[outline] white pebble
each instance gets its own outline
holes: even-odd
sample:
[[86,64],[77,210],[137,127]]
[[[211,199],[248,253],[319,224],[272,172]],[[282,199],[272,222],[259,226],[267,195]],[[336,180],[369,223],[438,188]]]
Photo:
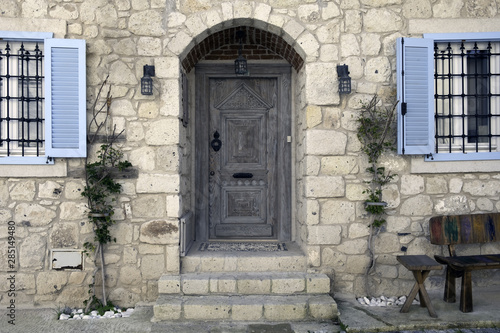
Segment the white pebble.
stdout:
[[[405,302],[407,298],[406,296],[397,297],[391,296],[393,297],[388,297],[383,295],[379,297],[359,297],[355,299],[362,305],[369,306],[379,306],[383,307],[388,306],[396,306],[403,305]],[[414,303],[417,304],[419,303]]]
[[[134,308],[129,308],[124,311],[117,307],[115,307],[114,310],[106,311],[101,317],[96,310],[91,311],[90,314],[84,314],[83,309],[71,309],[71,315],[61,313],[58,320],[79,320],[86,319],[84,320],[95,319],[118,318],[125,317],[123,318],[129,317],[134,312]],[[359,298],[361,305],[362,303],[363,298]]]

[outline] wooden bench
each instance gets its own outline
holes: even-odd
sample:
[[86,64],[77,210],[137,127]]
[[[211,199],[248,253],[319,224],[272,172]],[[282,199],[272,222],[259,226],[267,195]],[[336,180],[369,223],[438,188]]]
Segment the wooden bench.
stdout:
[[472,289],[471,272],[475,270],[494,269],[500,268],[500,254],[457,256],[455,249],[455,245],[460,244],[470,244],[494,242],[500,241],[500,213],[492,213],[488,214],[480,214],[441,216],[432,217],[429,222],[431,243],[439,245],[448,245],[449,253],[449,257],[435,255],[435,258],[439,263],[447,265],[444,298],[446,302],[456,302],[456,294],[455,279],[462,276],[462,281],[460,299],[460,310],[463,312],[473,312]]

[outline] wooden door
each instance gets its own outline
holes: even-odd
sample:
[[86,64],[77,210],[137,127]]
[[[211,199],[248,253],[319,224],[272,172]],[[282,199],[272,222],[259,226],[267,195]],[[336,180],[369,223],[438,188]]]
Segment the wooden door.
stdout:
[[200,220],[202,237],[215,240],[220,239],[261,240],[267,239],[288,240],[290,236],[289,202],[290,198],[289,176],[290,163],[289,122],[289,103],[283,100],[283,77],[279,75],[268,75],[249,77],[226,76],[218,74],[205,77],[200,104],[207,114],[199,113],[196,132],[203,136],[205,132],[209,139],[199,145],[201,149],[200,156],[206,155],[207,159],[201,158],[196,160],[203,164],[200,169],[206,168],[208,175],[199,179],[207,184],[201,184],[207,188],[204,208],[205,221]]

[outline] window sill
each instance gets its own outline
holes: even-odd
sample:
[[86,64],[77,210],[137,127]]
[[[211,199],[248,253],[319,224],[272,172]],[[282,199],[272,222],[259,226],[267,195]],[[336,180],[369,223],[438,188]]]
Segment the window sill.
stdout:
[[67,165],[66,160],[56,159],[54,164],[36,164],[24,165],[0,164],[0,174],[3,178],[16,177],[20,178],[35,177],[67,177]]
[[498,160],[478,160],[446,161],[437,161],[431,162],[425,161],[422,156],[411,156],[410,170],[412,174],[422,174],[431,173],[435,174],[450,173],[462,173],[485,172],[500,172],[500,164]]

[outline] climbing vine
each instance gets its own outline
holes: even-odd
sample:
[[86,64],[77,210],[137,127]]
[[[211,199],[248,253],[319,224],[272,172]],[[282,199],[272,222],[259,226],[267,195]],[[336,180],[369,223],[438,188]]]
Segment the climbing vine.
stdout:
[[367,182],[369,186],[364,192],[367,196],[365,203],[365,209],[371,218],[369,226],[370,230],[368,241],[368,247],[370,258],[370,262],[366,272],[367,277],[375,265],[375,255],[373,247],[373,237],[378,233],[385,222],[386,208],[386,204],[383,200],[382,195],[382,191],[384,186],[393,180],[396,175],[385,169],[379,162],[379,158],[386,152],[395,150],[395,132],[393,127],[397,102],[393,103],[388,107],[381,106],[381,101],[375,94],[368,104],[364,105],[360,114],[357,120],[358,124],[357,136],[362,145],[361,151],[368,157],[368,161],[370,165],[366,170],[370,176],[370,180]]
[[[87,140],[90,148],[99,139],[103,141],[96,153],[95,161],[91,162],[87,158],[85,162],[85,178],[86,184],[82,196],[86,198],[89,212],[88,218],[93,227],[94,235],[93,239],[84,243],[86,255],[94,254],[94,261],[95,267],[92,278],[92,282],[89,286],[89,298],[84,303],[86,313],[91,309],[108,307],[108,303],[105,285],[106,278],[104,256],[104,248],[106,244],[117,241],[111,236],[110,227],[117,222],[113,219],[114,211],[113,204],[116,200],[116,196],[121,192],[121,184],[117,182],[117,175],[121,172],[132,166],[130,162],[123,160],[123,152],[113,145],[122,133],[116,133],[116,127],[112,129],[112,134],[100,135],[100,131],[107,128],[106,124],[109,118],[112,99],[111,94],[111,88],[109,88],[105,101],[101,106],[97,106],[101,93],[106,81],[104,81],[99,90],[92,111],[92,117],[89,127]],[[98,298],[96,294],[96,276],[99,270],[101,271],[102,299]]]

